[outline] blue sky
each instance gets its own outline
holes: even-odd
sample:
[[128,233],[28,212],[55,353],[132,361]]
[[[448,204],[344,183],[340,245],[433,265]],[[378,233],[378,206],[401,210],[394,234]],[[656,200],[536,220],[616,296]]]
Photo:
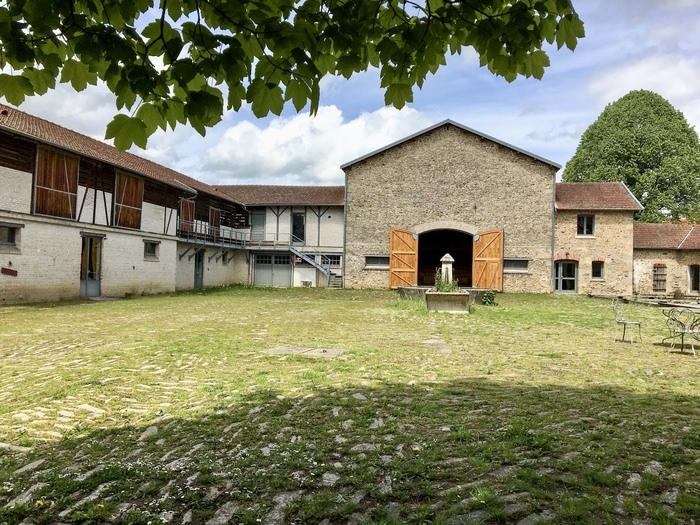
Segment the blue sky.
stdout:
[[[247,108],[226,114],[224,120],[203,137],[186,127],[152,136],[146,151],[135,148],[131,151],[211,184],[270,184],[341,185],[345,182],[340,165],[448,118],[563,165],[573,155],[583,132],[608,105],[634,89],[647,89],[660,94],[684,114],[690,125],[700,129],[700,0],[574,0],[575,8],[585,23],[586,34],[575,51],[550,49],[551,65],[541,80],[519,78],[511,84],[478,66],[478,57],[470,50],[448,59],[448,64],[427,80],[422,90],[415,92],[414,102],[401,111],[385,107],[376,70],[360,74],[348,80],[330,77],[322,83],[321,108],[316,117],[286,109],[282,116],[257,120]],[[95,87],[78,94],[63,86],[46,96],[27,99],[20,109],[99,139],[116,111],[112,95],[103,87]]]

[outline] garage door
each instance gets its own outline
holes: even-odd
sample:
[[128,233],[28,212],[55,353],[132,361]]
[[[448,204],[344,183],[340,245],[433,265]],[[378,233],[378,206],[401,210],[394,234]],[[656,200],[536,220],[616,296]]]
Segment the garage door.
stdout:
[[255,286],[266,286],[287,287],[291,286],[292,268],[291,254],[255,254],[254,279]]

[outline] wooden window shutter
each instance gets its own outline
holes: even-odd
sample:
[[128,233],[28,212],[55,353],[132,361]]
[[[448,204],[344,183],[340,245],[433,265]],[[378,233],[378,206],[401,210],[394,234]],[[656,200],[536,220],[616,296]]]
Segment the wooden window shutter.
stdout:
[[194,200],[184,199],[180,199],[180,225],[179,230],[185,232],[195,232],[194,224],[195,204]]
[[76,219],[79,164],[79,157],[67,155],[59,151],[39,146],[36,171],[34,212],[37,214],[63,218]]
[[117,172],[116,177],[114,203],[115,201],[114,226],[116,226],[133,229],[140,229],[141,223],[144,183],[143,179],[121,172]]
[[209,212],[209,235],[216,236],[220,236],[221,216],[221,209],[210,207]]

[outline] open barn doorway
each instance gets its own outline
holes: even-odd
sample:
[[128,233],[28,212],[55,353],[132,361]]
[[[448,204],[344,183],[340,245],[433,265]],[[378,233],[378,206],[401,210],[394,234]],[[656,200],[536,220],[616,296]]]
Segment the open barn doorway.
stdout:
[[458,281],[460,286],[472,287],[473,235],[457,230],[441,229],[420,233],[418,241],[418,260],[417,285],[431,286],[435,284],[435,271],[441,267],[440,259],[448,252],[454,259],[453,268],[453,275]]

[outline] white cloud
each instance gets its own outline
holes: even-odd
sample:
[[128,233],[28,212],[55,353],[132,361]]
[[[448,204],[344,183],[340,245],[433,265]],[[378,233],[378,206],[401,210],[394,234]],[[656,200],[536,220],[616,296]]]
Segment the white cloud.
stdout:
[[426,116],[415,110],[407,109],[400,111],[390,108],[384,108],[368,113],[363,113],[355,119],[345,121],[341,110],[334,106],[323,106],[315,117],[303,114],[271,121],[265,126],[260,126],[253,122],[241,122],[228,129],[217,144],[207,149],[201,170],[203,180],[216,184],[241,184],[245,183],[342,185],[344,181],[341,165],[432,124]]
[[700,125],[700,100],[697,95],[700,78],[700,60],[696,57],[685,57],[675,54],[662,54],[611,64],[600,70],[593,76],[589,85],[589,90],[601,104],[611,103],[633,90],[645,89],[657,93],[668,100],[674,107],[682,112],[691,125]]

